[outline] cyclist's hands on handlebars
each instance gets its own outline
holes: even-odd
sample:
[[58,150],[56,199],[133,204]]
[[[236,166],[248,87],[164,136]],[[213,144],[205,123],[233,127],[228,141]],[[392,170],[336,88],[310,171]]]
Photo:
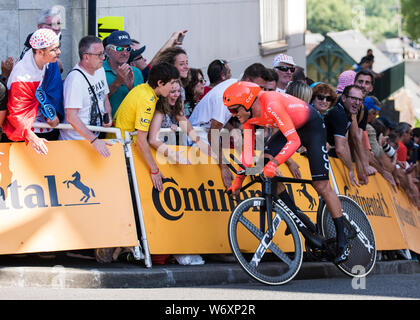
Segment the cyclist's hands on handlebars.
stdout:
[[273,178],[276,175],[277,171],[277,164],[272,161],[269,161],[265,166],[263,170],[264,175],[269,178]]

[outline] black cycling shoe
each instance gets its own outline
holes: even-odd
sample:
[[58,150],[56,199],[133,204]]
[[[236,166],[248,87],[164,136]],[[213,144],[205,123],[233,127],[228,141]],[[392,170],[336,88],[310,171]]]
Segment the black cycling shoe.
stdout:
[[339,264],[344,262],[348,259],[350,251],[350,246],[351,245],[347,244],[343,247],[338,247],[337,251],[337,255],[335,259],[334,260],[334,264]]

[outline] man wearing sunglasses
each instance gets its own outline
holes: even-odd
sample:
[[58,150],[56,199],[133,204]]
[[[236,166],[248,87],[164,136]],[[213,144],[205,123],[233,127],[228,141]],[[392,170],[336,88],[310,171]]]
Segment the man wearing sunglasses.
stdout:
[[277,87],[276,91],[285,93],[287,85],[292,79],[293,74],[295,71],[295,67],[296,65],[292,57],[284,54],[279,54],[274,58],[273,63],[273,67],[276,71],[278,75]]
[[142,73],[144,81],[145,82],[147,82],[148,76],[148,74],[151,68],[151,66],[147,61],[147,59],[143,56],[144,50],[145,52],[146,47],[145,45],[141,46],[141,45],[137,40],[131,39],[133,45],[131,45],[132,51],[131,49],[130,56],[128,62],[131,66],[138,68]]
[[[255,145],[255,126],[272,127],[279,129],[269,140],[265,145],[264,152],[264,162],[263,175],[272,178],[277,174],[278,166],[287,161],[302,144],[307,149],[308,159],[315,190],[322,196],[333,219],[337,233],[337,255],[334,262],[338,264],[348,259],[349,248],[344,230],[344,219],[339,199],[329,183],[329,163],[326,142],[325,126],[319,113],[305,102],[293,96],[276,92],[264,91],[257,85],[249,82],[241,81],[233,84],[224,91],[223,102],[233,116],[238,118],[243,127],[244,134],[242,162],[246,167],[251,167]],[[293,212],[297,212],[297,208],[287,193],[283,184],[279,183],[277,189],[279,196]],[[230,189],[234,197],[238,195],[245,178],[245,174],[238,174]]]
[[129,34],[124,31],[113,31],[106,39],[106,47],[107,59],[102,63],[106,73],[106,77],[110,92],[109,93],[109,98],[112,109],[112,115],[113,119],[121,103],[131,89],[140,84],[144,83],[142,72],[138,68],[130,66],[128,62],[132,48],[131,49],[132,42]]
[[339,102],[331,109],[325,115],[324,119],[327,131],[327,141],[331,147],[330,152],[330,156],[337,157],[341,160],[348,170],[351,185],[361,186],[360,185],[356,178],[348,141],[349,137],[349,130],[353,120],[353,116],[356,115],[361,106],[364,99],[364,88],[354,85],[350,85],[345,88]]

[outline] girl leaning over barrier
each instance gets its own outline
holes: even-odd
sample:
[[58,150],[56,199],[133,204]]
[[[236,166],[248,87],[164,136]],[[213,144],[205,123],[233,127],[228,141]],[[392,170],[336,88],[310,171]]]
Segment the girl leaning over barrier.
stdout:
[[[180,90],[181,90],[181,84],[178,80],[174,85],[169,95],[166,99],[160,99],[157,104],[155,113],[152,120],[149,132],[149,142],[151,146],[160,152],[172,162],[184,164],[192,164],[180,151],[176,152],[167,146],[170,144],[175,144],[179,145],[185,143],[180,142],[177,133],[178,126],[183,132],[187,133],[188,137],[192,140],[203,153],[216,159],[216,155],[211,150],[210,146],[206,143],[202,141],[193,128],[191,124],[184,115],[184,105],[182,101]],[[161,128],[170,128],[173,132],[165,135],[162,140],[159,136]]]

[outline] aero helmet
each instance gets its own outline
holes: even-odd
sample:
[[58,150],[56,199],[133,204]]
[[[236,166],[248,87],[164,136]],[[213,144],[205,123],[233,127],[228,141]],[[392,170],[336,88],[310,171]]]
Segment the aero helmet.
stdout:
[[223,100],[224,105],[228,107],[228,108],[234,105],[241,105],[248,111],[251,107],[257,96],[261,90],[261,87],[254,83],[250,82],[243,81],[239,81],[231,85],[224,91]]

